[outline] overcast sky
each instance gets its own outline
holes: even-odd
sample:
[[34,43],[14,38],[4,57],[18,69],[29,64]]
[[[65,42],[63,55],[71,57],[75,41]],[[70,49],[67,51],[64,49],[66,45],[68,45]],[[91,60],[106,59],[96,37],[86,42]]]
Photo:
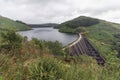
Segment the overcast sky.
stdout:
[[120,0],[0,0],[0,15],[11,18],[12,19],[17,20],[21,20],[27,23],[60,23],[68,20],[82,15],[83,16],[88,16],[102,19],[118,23],[120,23]]

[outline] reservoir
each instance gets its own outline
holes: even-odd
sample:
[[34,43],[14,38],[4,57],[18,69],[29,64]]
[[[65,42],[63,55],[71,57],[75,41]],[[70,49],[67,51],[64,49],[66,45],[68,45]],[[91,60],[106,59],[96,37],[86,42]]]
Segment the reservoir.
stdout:
[[43,27],[39,28],[33,28],[32,30],[26,31],[22,31],[18,32],[19,34],[23,36],[27,36],[29,41],[30,40],[33,38],[36,38],[40,40],[51,41],[60,41],[58,42],[62,43],[63,47],[64,46],[72,42],[78,38],[78,35],[74,34],[66,33],[62,33],[57,30],[59,29],[55,29],[52,27],[48,27],[42,28]]

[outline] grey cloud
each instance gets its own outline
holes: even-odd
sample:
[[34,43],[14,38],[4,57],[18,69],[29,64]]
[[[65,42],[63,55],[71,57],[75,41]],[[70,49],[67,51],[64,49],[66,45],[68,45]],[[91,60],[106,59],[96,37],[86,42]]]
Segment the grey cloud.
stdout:
[[[118,14],[120,10],[120,1],[118,0],[85,0],[0,0],[0,14],[13,19],[15,20],[17,19],[22,20],[28,23],[42,23],[53,22],[60,23],[73,18],[78,16],[83,15],[90,16],[98,18],[102,18],[106,20],[112,20],[112,19],[116,21],[120,15],[118,15],[114,16],[114,14]],[[110,18],[108,18],[104,17],[107,16]],[[109,17],[111,16],[113,16],[113,17]],[[111,13],[109,12],[112,11]],[[117,13],[116,12],[117,10]]]

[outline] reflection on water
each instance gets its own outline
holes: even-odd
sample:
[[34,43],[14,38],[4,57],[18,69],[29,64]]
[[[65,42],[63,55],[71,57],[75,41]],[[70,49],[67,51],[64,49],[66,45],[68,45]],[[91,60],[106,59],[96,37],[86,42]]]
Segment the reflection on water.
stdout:
[[64,46],[72,42],[77,39],[78,36],[75,34],[68,34],[59,32],[58,29],[56,29],[49,27],[51,28],[48,27],[46,28],[33,28],[33,30],[27,31],[21,31],[17,33],[19,33],[23,36],[27,36],[29,40],[32,38],[36,38],[41,40],[52,41],[56,41],[56,40],[62,43],[63,45]]

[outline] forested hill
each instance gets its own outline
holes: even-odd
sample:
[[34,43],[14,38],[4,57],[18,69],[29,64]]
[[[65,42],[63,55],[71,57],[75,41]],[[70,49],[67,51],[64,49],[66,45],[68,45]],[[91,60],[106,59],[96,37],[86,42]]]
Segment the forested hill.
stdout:
[[1,16],[0,17],[0,28],[3,29],[10,29],[23,30],[27,30],[31,29],[28,25],[14,21],[14,20]]
[[78,17],[74,19],[63,23],[58,26],[61,26],[73,28],[76,28],[80,26],[88,27],[89,26],[94,25],[99,23],[99,20],[94,18],[87,17],[83,16],[79,16],[81,17]]

